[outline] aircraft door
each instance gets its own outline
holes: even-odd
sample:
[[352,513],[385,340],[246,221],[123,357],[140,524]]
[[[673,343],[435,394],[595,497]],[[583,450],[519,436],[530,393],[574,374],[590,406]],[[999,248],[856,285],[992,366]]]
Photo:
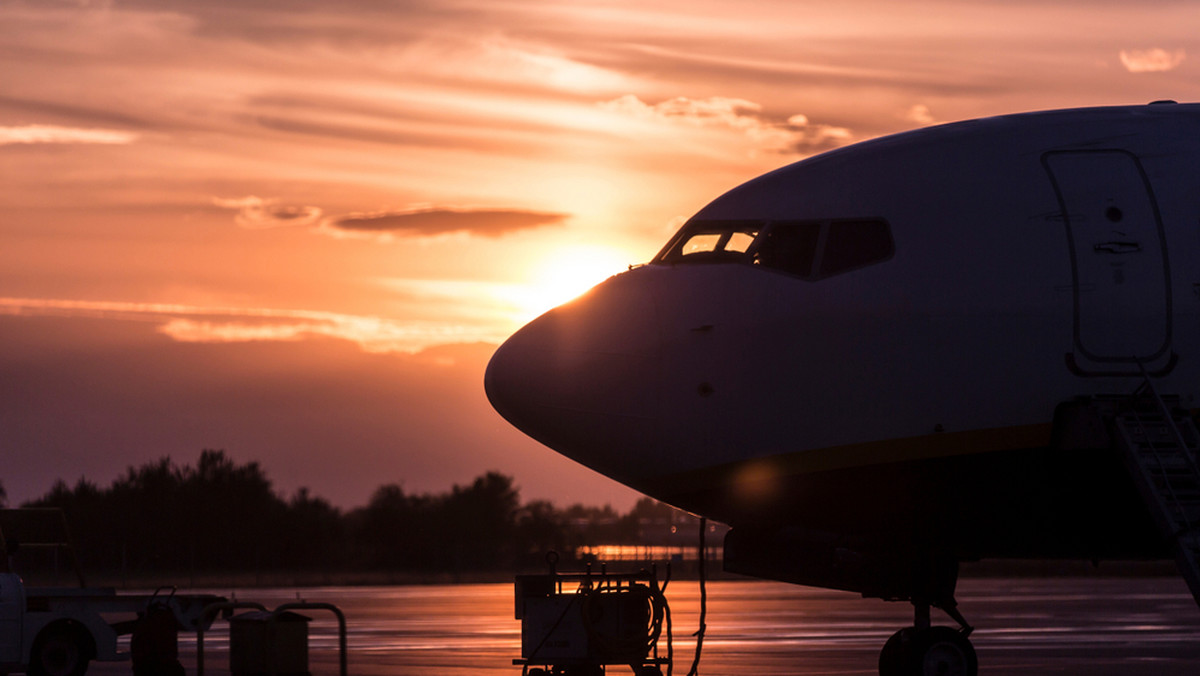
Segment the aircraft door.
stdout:
[[1069,366],[1080,375],[1139,375],[1138,361],[1163,374],[1174,365],[1168,358],[1171,340],[1171,300],[1168,262],[1161,218],[1150,182],[1136,156],[1124,150],[1055,151],[1043,155],[1043,162],[1054,185],[1068,236],[1073,277],[1074,337],[1072,352],[1067,355]]

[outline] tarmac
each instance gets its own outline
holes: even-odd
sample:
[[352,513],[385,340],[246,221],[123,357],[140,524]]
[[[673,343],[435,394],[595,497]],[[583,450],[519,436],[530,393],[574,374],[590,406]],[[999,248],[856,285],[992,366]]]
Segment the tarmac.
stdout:
[[[1200,674],[1200,610],[1181,579],[1173,577],[1120,578],[1066,577],[1062,578],[985,578],[960,580],[957,597],[960,609],[976,629],[971,638],[978,655],[981,675],[1058,674],[1077,676],[1125,676],[1132,673],[1177,676]],[[233,592],[239,600],[258,601],[270,608],[299,599],[336,604],[347,616],[348,673],[358,676],[434,674],[441,676],[520,675],[512,659],[520,656],[520,622],[514,619],[512,585],[504,584],[379,587],[337,587],[294,589],[244,589]],[[887,603],[846,593],[766,582],[726,580],[708,583],[707,627],[698,673],[712,676],[877,675],[878,652],[891,633],[911,622],[911,605]],[[697,582],[676,580],[666,589],[672,613],[674,674],[686,674],[693,657],[699,610]],[[339,674],[338,628],[333,614],[309,611],[307,665],[314,676]],[[205,637],[205,674],[229,675],[228,625],[220,620]],[[197,673],[195,636],[180,635],[180,660],[189,675]],[[129,663],[93,664],[89,673],[99,676],[132,673]],[[612,666],[608,674],[631,674],[628,666]],[[935,624],[954,624],[935,610]],[[206,590],[229,595],[231,590]]]

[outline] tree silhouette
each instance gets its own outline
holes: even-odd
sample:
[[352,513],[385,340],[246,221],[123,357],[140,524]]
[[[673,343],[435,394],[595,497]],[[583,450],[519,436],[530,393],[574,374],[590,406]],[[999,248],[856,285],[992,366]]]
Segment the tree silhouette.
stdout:
[[513,554],[512,540],[515,531],[517,511],[519,506],[519,494],[511,478],[496,472],[489,472],[476,480],[468,487],[455,486],[446,503],[446,521],[449,529],[447,541],[451,548],[450,560],[455,570],[476,570],[511,566]]
[[125,470],[107,489],[81,478],[73,487],[59,479],[45,495],[26,506],[60,507],[65,513],[83,563],[88,570],[176,573],[189,571],[342,570],[376,570],[451,573],[541,567],[546,552],[556,550],[566,563],[582,545],[663,543],[678,525],[696,519],[646,497],[629,513],[623,516],[610,508],[576,504],[560,510],[545,500],[522,505],[513,478],[493,470],[441,494],[407,494],[399,483],[382,484],[371,496],[366,506],[345,514],[304,487],[287,500],[275,493],[268,475],[257,462],[237,463],[222,450],[204,449],[194,465],[177,465],[167,457]]

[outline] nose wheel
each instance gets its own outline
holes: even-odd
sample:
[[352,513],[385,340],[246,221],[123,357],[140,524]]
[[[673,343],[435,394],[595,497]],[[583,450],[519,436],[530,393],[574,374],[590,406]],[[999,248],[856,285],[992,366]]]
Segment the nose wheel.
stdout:
[[914,626],[897,631],[885,644],[879,658],[879,676],[977,676],[978,666],[976,653],[968,638],[972,630],[953,605],[942,609],[960,624],[959,630],[943,626],[930,626],[929,604],[914,602],[915,610]]

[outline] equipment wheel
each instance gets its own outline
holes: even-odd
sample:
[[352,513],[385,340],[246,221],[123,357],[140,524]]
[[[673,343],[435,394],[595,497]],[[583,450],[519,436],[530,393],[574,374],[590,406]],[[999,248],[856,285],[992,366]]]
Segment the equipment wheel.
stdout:
[[978,670],[977,656],[971,643],[963,634],[948,627],[932,627],[924,630],[909,628],[898,631],[888,640],[880,654],[879,665],[880,676],[977,676]]
[[913,628],[906,628],[898,631],[891,636],[885,644],[880,654],[878,667],[880,676],[906,676],[905,670],[908,652],[908,647],[912,640]]
[[90,658],[88,639],[81,629],[69,626],[58,626],[43,630],[38,636],[33,645],[30,658],[29,676],[83,676],[87,669]]
[[948,627],[938,626],[917,632],[909,648],[910,663],[913,676],[977,676],[977,655],[970,641],[962,633]]

